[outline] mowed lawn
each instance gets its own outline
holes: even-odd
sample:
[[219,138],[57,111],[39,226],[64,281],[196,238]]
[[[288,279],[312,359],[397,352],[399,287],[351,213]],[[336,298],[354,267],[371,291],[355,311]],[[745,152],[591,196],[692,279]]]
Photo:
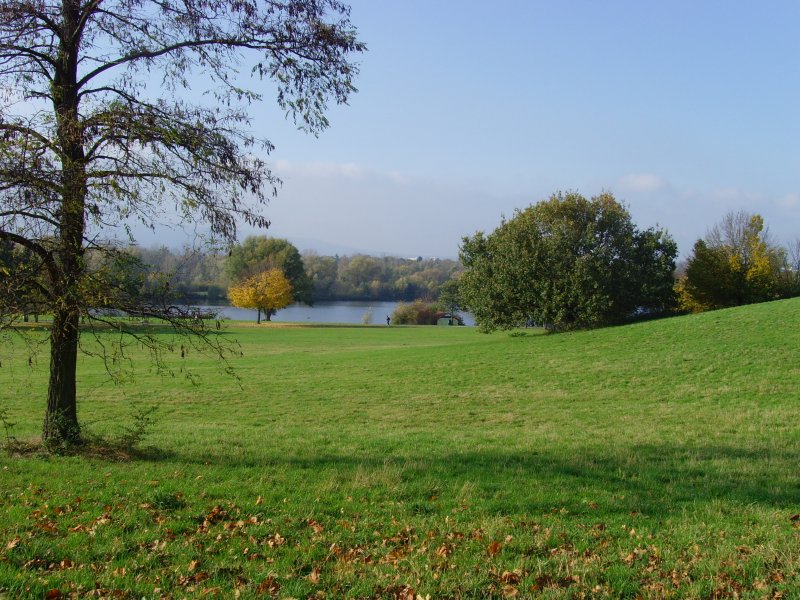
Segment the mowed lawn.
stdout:
[[[547,335],[532,330],[484,335],[472,328],[402,327],[296,327],[228,325],[225,336],[240,340],[242,356],[230,360],[238,379],[225,374],[216,361],[191,349],[180,358],[180,341],[167,360],[175,376],[158,376],[143,351],[135,357],[135,376],[121,384],[110,383],[100,360],[83,356],[79,370],[80,417],[89,432],[111,439],[132,422],[134,407],[158,406],[143,454],[124,460],[82,456],[0,455],[0,597],[83,597],[478,598],[800,598],[800,299],[587,332]],[[20,441],[37,436],[43,416],[48,366],[46,347],[29,363],[29,351],[17,341],[0,349],[0,404]]]

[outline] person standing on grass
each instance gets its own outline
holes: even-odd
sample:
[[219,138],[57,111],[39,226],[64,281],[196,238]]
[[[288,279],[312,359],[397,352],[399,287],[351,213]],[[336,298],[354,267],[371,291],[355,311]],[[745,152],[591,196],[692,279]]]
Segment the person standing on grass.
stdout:
[[388,327],[389,326],[391,321],[391,319],[389,315],[387,315],[386,319],[386,323]]

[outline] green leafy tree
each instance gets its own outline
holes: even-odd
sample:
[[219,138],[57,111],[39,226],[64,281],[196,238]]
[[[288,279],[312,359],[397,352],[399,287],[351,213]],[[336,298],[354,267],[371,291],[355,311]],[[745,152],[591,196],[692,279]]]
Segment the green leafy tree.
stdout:
[[669,309],[674,298],[672,273],[678,248],[668,234],[658,229],[637,230],[627,210],[607,192],[589,200],[576,193],[558,193],[547,200],[518,211],[488,236],[481,232],[463,239],[460,256],[466,270],[460,280],[461,298],[483,330],[511,328],[532,321],[557,329],[593,327],[621,322],[642,311],[659,312]]
[[264,236],[249,236],[241,243],[231,248],[226,267],[227,272],[232,281],[239,282],[258,273],[275,269],[280,269],[289,281],[293,291],[293,301],[312,305],[313,284],[307,273],[301,256],[296,247],[287,240],[278,238],[271,238]]
[[463,301],[461,297],[460,278],[455,277],[448,280],[440,286],[438,300],[436,304],[444,311],[454,313],[462,309]]
[[377,297],[376,290],[379,291],[382,278],[384,277],[384,265],[380,259],[372,256],[358,254],[342,264],[339,276],[342,284],[354,295],[358,295],[366,297]]
[[330,299],[333,295],[333,289],[336,282],[338,266],[336,257],[328,256],[321,256],[315,253],[304,253],[302,258],[305,269],[312,283],[313,289],[313,297],[316,299]]
[[684,310],[693,312],[734,306],[776,299],[787,294],[786,275],[788,268],[786,251],[771,241],[761,216],[740,211],[728,213],[721,222],[710,229],[705,238],[696,242],[686,266],[685,273],[676,283],[680,306]]
[[784,297],[791,297],[800,296],[800,238],[797,238],[788,245],[786,256],[788,262],[783,270],[781,280]]
[[237,221],[261,228],[269,225],[262,208],[278,182],[259,155],[272,149],[270,142],[252,138],[248,105],[261,100],[260,94],[239,75],[243,71],[274,81],[279,107],[303,129],[315,133],[329,125],[325,115],[329,101],[345,102],[354,88],[352,82],[357,70],[350,57],[364,49],[349,21],[349,8],[338,0],[220,0],[216,2],[133,0],[0,0],[0,84],[5,100],[0,107],[0,240],[34,253],[43,273],[39,290],[53,319],[50,329],[51,367],[43,435],[44,441],[79,440],[76,376],[81,317],[89,321],[97,317],[83,295],[89,250],[105,251],[104,237],[117,226],[124,235],[133,221],[152,227],[174,209],[188,224],[206,223],[212,235],[229,243],[236,239]]

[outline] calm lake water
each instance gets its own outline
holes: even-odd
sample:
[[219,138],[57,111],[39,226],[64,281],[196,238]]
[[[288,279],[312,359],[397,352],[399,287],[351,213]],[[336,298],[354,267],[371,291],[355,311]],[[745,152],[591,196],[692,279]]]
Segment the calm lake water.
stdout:
[[[369,324],[386,324],[386,316],[391,316],[399,302],[341,301],[332,302],[316,302],[313,307],[299,304],[295,304],[279,311],[271,319],[277,322],[339,323],[359,324],[364,322],[365,315],[369,315]],[[242,309],[230,306],[205,306],[200,308],[216,311],[222,317],[234,320],[255,321],[257,314],[255,310]],[[474,318],[468,313],[460,313],[464,319],[465,325],[474,325]]]

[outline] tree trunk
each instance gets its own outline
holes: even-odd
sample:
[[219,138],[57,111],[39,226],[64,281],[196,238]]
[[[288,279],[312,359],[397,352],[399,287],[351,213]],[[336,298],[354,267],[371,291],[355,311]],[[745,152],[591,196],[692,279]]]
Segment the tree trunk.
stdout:
[[51,350],[50,373],[47,408],[43,428],[43,442],[48,443],[76,443],[80,441],[80,429],[77,418],[76,401],[76,375],[79,329],[79,311],[60,309],[55,312],[51,332]]
[[257,324],[260,324],[261,320],[261,308],[257,309]]
[[77,419],[76,394],[76,373],[80,315],[82,302],[80,286],[85,270],[83,239],[86,225],[85,210],[87,191],[86,161],[83,140],[83,128],[78,107],[80,99],[77,82],[78,51],[81,35],[81,8],[79,0],[63,0],[62,25],[57,63],[52,87],[52,97],[56,118],[56,133],[61,156],[61,204],[58,219],[57,248],[54,252],[59,272],[57,280],[53,282],[55,302],[53,322],[51,328],[51,357],[48,402],[43,428],[43,441],[57,444],[80,442],[80,431]]

